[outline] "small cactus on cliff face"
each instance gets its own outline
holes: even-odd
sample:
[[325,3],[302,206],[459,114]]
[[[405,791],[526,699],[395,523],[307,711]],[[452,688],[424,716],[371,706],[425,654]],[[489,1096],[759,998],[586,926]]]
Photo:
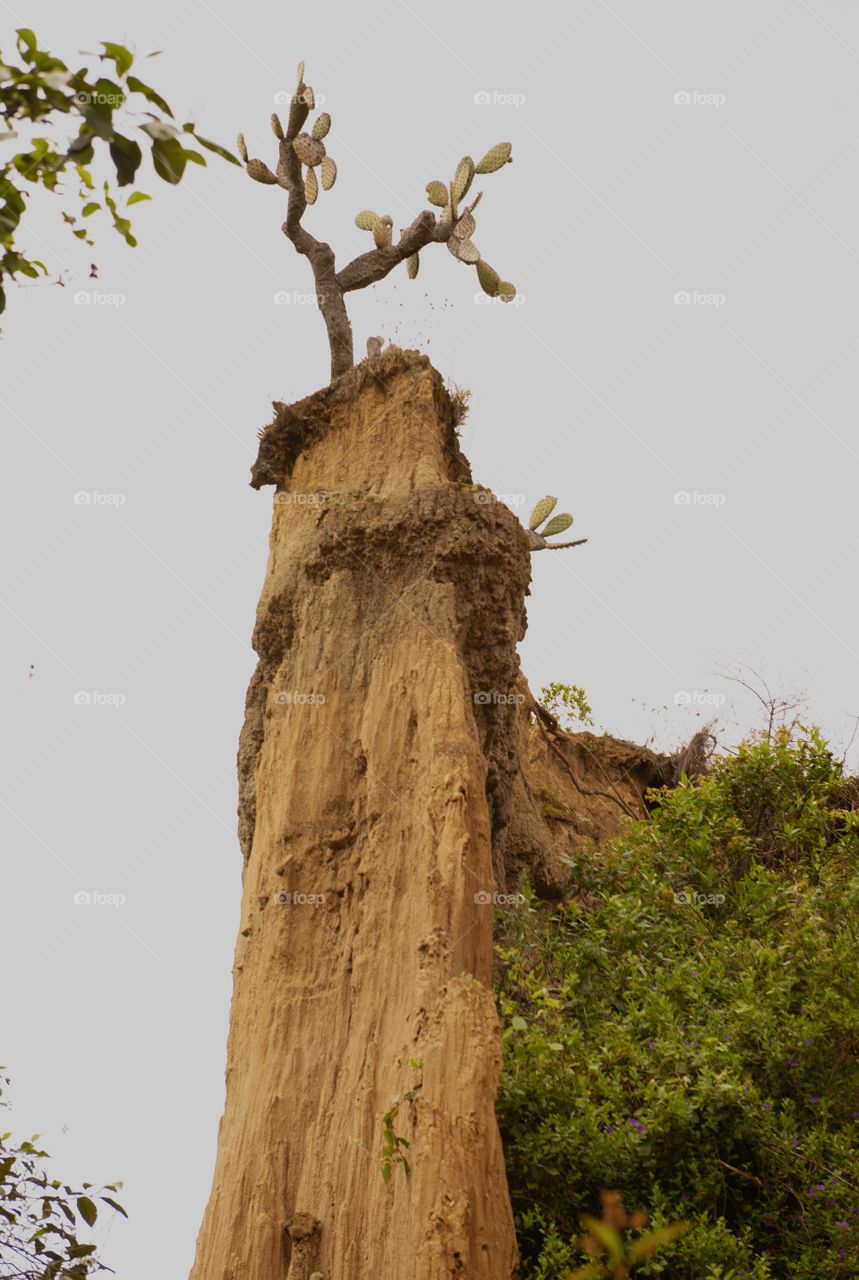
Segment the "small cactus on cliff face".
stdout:
[[561,513],[548,520],[557,503],[557,497],[546,495],[536,503],[530,515],[527,531],[530,550],[551,549],[560,549],[580,545],[588,540],[582,539],[564,543],[550,543],[547,539],[567,530],[573,523],[573,517],[568,513]]

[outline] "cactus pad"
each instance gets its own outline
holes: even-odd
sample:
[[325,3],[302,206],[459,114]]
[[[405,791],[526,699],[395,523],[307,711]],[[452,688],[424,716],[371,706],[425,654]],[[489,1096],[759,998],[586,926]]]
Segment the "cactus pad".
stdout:
[[314,140],[321,141],[326,137],[331,127],[331,117],[329,113],[322,113],[317,119],[313,126],[311,135]]
[[512,161],[512,144],[508,142],[501,142],[491,148],[475,167],[475,174],[487,174],[498,170],[505,164]]
[[573,524],[573,517],[568,513],[562,513],[553,517],[541,532],[543,537],[549,537],[563,532]]
[[283,140],[284,136],[283,128],[279,117],[277,113],[273,113],[271,117],[271,125],[273,133],[278,140]]
[[298,64],[297,73],[297,83],[299,87],[301,86],[303,81],[305,70],[305,63],[303,60]]
[[474,176],[475,170],[473,159],[469,156],[465,156],[459,163],[451,186],[452,202],[455,206],[466,195]]
[[540,524],[547,519],[554,509],[557,503],[557,497],[546,495],[536,503],[531,513],[528,524],[528,528],[533,531],[537,529]]
[[355,220],[355,225],[360,229],[369,231],[373,231],[376,223],[380,221],[379,215],[372,211],[368,210],[363,210],[356,215]]
[[316,140],[306,133],[301,133],[293,140],[292,147],[301,163],[310,167],[320,164],[326,153],[324,145],[321,141]]
[[246,143],[243,134],[240,133],[237,138],[237,150],[242,160],[247,164],[248,154]]
[[336,181],[337,173],[337,168],[333,159],[326,155],[321,162],[321,180],[323,189],[327,191],[331,189]]
[[501,281],[499,287],[499,296],[503,302],[507,303],[512,301],[516,296],[516,289],[513,283]]
[[465,212],[453,228],[452,235],[461,240],[467,240],[472,237],[476,229],[476,221],[471,213]]
[[304,187],[306,203],[312,205],[316,202],[318,195],[318,182],[313,168],[308,168],[305,179]]
[[458,260],[468,264],[476,264],[480,259],[480,255],[478,250],[472,241],[467,239],[463,240],[453,235],[446,242],[449,250]]
[[265,163],[258,159],[250,159],[247,163],[247,171],[250,177],[256,181],[266,184],[274,184],[278,181],[275,175]]
[[492,297],[498,296],[500,286],[501,282],[497,272],[487,263],[481,259],[476,265],[477,273],[480,284],[484,292]]
[[417,277],[419,270],[420,263],[419,254],[415,253],[408,258],[406,263],[408,278],[413,280]]
[[373,229],[373,237],[377,248],[383,248],[392,244],[392,235],[393,221],[390,216],[386,215],[377,219]]
[[448,205],[449,197],[447,188],[444,183],[437,181],[432,181],[426,185],[427,194],[430,202],[439,207],[445,207]]

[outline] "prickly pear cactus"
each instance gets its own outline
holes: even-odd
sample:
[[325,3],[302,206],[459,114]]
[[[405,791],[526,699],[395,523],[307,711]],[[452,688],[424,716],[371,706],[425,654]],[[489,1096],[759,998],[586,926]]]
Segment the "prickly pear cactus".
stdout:
[[529,518],[528,527],[531,530],[536,530],[551,514],[557,504],[557,498],[550,495],[545,496],[536,503]]
[[508,142],[503,142],[495,145],[487,152],[475,167],[475,174],[488,174],[496,171],[501,168],[504,164],[512,162],[512,144]]
[[331,117],[329,113],[323,111],[315,122],[312,129],[312,136],[314,140],[321,141],[326,137],[331,127]]
[[337,168],[333,158],[326,156],[322,159],[320,167],[322,186],[325,191],[330,190],[333,186],[336,180],[337,174]]
[[550,549],[560,549],[580,545],[588,540],[584,539],[562,543],[551,543],[547,539],[563,532],[573,524],[573,517],[568,513],[561,513],[555,516],[541,529],[538,528],[551,514],[557,502],[554,496],[547,495],[537,502],[531,513],[528,524],[527,533],[528,543],[531,550]]
[[273,184],[277,182],[276,176],[263,161],[256,159],[251,159],[247,161],[246,169],[249,175],[253,180],[266,184]]
[[408,278],[413,280],[418,276],[420,264],[419,254],[415,253],[408,258],[406,262],[407,272]]
[[307,171],[304,185],[305,197],[307,204],[312,205],[317,201],[319,188],[314,169],[310,168]]
[[293,141],[292,146],[301,163],[311,168],[321,163],[326,154],[324,143],[315,139],[309,133],[301,133]]
[[428,197],[430,202],[438,207],[446,207],[449,202],[449,195],[448,190],[444,183],[434,180],[427,184],[426,189]]

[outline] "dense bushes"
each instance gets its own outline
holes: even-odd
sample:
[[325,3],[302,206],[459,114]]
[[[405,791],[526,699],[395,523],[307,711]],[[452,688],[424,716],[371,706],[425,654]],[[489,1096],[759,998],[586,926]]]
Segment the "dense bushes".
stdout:
[[653,1226],[685,1220],[691,1225],[680,1238],[637,1269],[636,1275],[688,1280],[781,1277],[802,1280],[859,1275],[859,816],[852,788],[815,732],[742,745],[737,755],[719,760],[711,776],[662,793],[651,820],[632,824],[612,847],[583,856],[570,869],[570,890],[562,905],[535,902],[501,912],[496,990],[504,1028],[505,1064],[499,1108],[525,1276],[559,1280],[586,1259],[576,1245],[581,1213],[598,1215],[602,1189],[620,1190],[629,1209],[647,1209]]

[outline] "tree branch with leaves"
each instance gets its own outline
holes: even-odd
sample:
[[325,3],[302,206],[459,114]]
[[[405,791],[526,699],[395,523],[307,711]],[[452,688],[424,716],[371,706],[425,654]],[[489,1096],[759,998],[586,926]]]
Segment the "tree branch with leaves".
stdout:
[[[132,248],[137,244],[127,212],[132,205],[152,198],[137,189],[121,207],[109,181],[97,192],[89,166],[99,150],[106,150],[116,172],[115,187],[134,186],[144,153],[138,138],[150,148],[154,171],[165,183],[178,184],[188,163],[205,166],[207,160],[191,142],[237,165],[239,161],[227,149],[199,135],[193,123],[178,124],[168,103],[156,90],[133,73],[134,54],[123,45],[104,41],[97,61],[113,64],[110,76],[85,66],[73,72],[62,60],[40,47],[35,33],[27,27],[17,30],[17,66],[0,55],[0,144],[16,141],[20,125],[43,127],[49,132],[68,119],[74,133],[67,140],[34,136],[26,148],[0,162],[0,312],[5,308],[4,280],[21,275],[33,279],[49,274],[44,263],[20,249],[15,238],[26,211],[30,188],[37,187],[76,201],[76,213],[63,210],[63,218],[76,238],[92,246],[87,219],[104,208],[116,230]],[[71,178],[76,194],[66,188],[65,178]],[[131,104],[139,101],[140,110],[133,110]]]

